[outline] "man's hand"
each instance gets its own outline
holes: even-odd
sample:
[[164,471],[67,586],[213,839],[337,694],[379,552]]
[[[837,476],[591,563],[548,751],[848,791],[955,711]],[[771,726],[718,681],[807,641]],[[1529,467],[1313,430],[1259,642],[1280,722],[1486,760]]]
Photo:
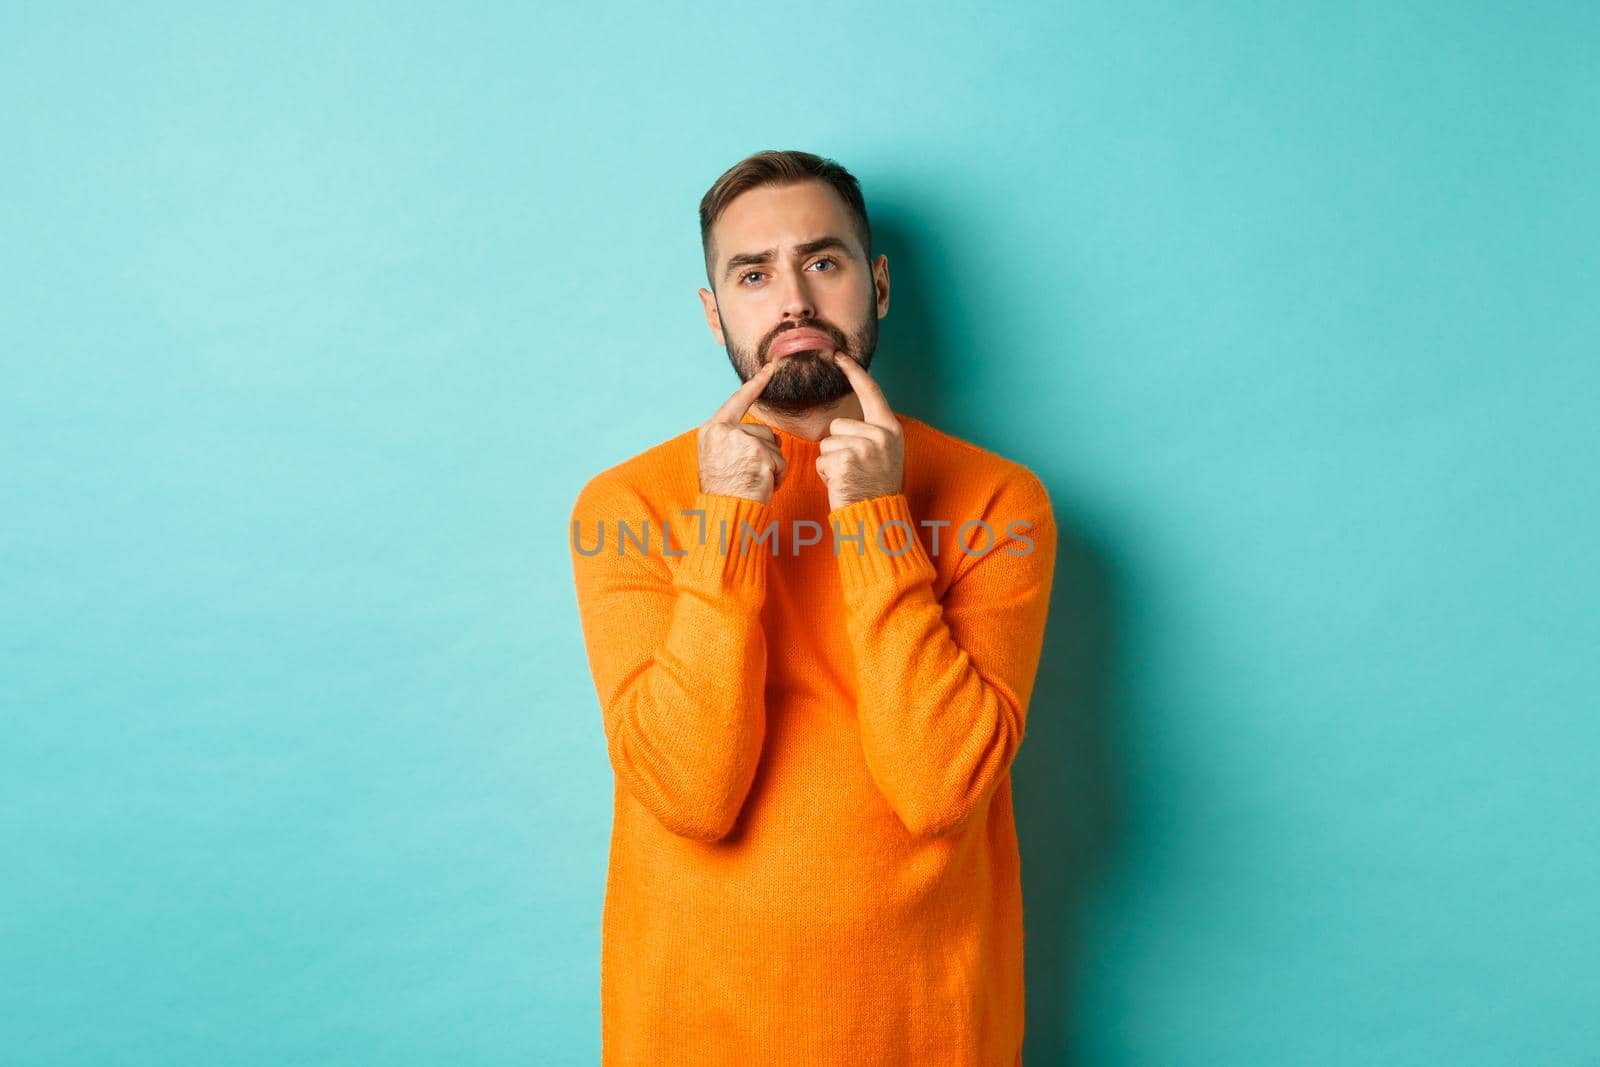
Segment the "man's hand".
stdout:
[[902,428],[877,384],[863,368],[845,353],[834,351],[834,362],[848,378],[861,403],[863,419],[834,418],[829,425],[829,435],[821,440],[816,466],[828,489],[830,511],[862,500],[901,492],[903,485],[903,443]]
[[774,360],[767,363],[737,389],[698,430],[698,462],[700,490],[706,493],[743,497],[769,504],[774,489],[782,477],[786,464],[774,432],[765,425],[741,423],[741,419],[763,390],[778,361]]

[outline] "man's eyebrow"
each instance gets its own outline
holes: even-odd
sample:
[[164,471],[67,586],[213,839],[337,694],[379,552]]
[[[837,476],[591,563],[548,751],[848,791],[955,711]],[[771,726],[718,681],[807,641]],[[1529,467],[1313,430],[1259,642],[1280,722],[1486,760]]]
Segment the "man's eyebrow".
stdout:
[[[724,270],[724,280],[728,279],[738,268],[771,262],[776,256],[776,249],[768,249],[760,252],[749,252],[736,254],[729,258]],[[847,254],[850,248],[840,236],[827,235],[816,239],[796,245],[795,252],[802,257],[826,249],[836,249]]]

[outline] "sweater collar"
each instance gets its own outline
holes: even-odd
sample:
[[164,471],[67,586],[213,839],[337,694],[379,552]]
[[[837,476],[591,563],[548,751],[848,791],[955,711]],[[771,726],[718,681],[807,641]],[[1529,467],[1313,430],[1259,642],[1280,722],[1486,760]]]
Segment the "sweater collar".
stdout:
[[786,457],[796,455],[820,455],[820,441],[809,440],[782,429],[756,416],[753,412],[747,411],[741,419],[741,423],[763,425],[773,430]]

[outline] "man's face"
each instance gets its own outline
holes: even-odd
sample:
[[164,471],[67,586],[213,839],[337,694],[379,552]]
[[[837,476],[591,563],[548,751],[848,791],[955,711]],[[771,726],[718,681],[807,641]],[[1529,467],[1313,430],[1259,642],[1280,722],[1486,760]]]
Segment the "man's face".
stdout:
[[[831,403],[852,392],[849,379],[821,353],[828,347],[844,350],[868,368],[877,345],[878,321],[888,310],[887,256],[869,266],[843,199],[829,186],[817,180],[750,189],[732,201],[712,228],[714,292],[699,290],[712,333],[724,346],[741,380],[749,380],[767,361],[782,360],[758,399],[768,408],[795,413]],[[799,330],[816,331],[824,340],[789,349],[786,339]],[[831,237],[841,243],[817,247]]]

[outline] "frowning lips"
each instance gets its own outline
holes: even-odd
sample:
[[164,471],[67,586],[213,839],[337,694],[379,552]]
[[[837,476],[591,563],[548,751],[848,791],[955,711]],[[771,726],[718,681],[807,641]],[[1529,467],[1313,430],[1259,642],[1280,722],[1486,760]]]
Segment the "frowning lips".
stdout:
[[818,331],[811,329],[791,329],[781,334],[778,339],[772,343],[769,349],[769,355],[775,358],[805,349],[832,349],[836,347],[833,339]]

